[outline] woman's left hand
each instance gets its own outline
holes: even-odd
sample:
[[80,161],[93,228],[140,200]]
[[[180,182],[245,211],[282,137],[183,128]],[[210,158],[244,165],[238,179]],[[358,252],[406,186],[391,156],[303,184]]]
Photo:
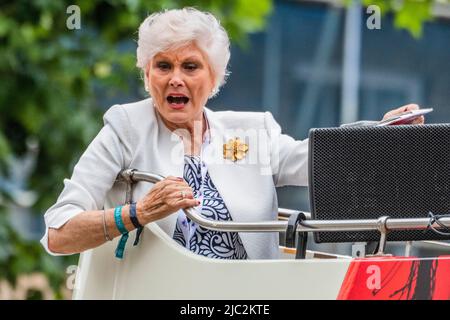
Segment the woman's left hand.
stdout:
[[[382,120],[385,120],[391,117],[402,114],[402,113],[413,110],[418,110],[419,108],[420,107],[416,104],[409,104],[407,105],[406,105],[390,111],[385,114]],[[424,124],[425,121],[424,116],[421,116],[416,118],[408,124]]]

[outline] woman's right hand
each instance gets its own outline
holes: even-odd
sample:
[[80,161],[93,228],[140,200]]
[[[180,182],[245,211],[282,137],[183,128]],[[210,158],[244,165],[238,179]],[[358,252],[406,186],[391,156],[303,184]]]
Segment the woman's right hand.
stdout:
[[196,198],[194,200],[192,188],[181,178],[170,176],[161,181],[156,183],[150,191],[140,200],[136,203],[137,218],[142,225],[164,218],[173,213],[181,209],[196,206],[200,203]]

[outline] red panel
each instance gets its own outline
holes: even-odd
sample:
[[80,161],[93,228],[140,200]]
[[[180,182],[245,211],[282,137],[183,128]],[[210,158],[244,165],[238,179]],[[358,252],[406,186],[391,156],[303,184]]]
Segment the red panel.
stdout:
[[342,300],[405,300],[418,299],[422,300],[433,299],[450,299],[450,256],[442,256],[438,258],[394,257],[371,258],[357,259],[352,261],[346,275],[337,299]]

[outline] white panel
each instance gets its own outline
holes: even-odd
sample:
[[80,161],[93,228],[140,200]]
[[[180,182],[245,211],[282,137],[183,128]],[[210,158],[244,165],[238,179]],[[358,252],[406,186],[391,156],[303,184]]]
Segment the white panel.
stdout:
[[286,260],[237,260],[229,261],[206,258],[192,253],[180,246],[155,224],[150,224],[144,231],[139,246],[133,248],[128,242],[124,260],[120,261],[114,257],[115,241],[111,242],[82,254],[80,260],[80,268],[77,281],[78,287],[74,294],[74,299],[242,299],[335,299],[338,293],[351,260],[342,259]]

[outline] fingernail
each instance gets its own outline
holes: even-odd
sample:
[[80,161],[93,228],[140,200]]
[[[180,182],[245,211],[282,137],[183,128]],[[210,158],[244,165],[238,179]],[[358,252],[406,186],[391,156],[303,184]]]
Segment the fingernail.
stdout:
[[176,179],[180,181],[184,180],[183,179],[182,177],[177,177]]

